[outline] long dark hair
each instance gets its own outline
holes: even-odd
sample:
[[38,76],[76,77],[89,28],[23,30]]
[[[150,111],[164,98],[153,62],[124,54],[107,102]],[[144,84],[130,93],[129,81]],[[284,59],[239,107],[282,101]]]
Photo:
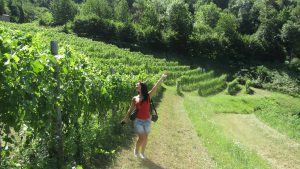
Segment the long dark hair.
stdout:
[[141,103],[145,101],[146,100],[147,101],[149,97],[147,86],[145,83],[140,82],[141,88],[141,94],[143,97],[142,102]]

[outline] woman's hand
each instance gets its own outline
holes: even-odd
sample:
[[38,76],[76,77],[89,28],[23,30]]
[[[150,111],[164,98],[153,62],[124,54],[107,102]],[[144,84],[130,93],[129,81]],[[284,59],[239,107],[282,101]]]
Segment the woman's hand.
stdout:
[[167,74],[165,73],[160,77],[163,79],[165,79],[167,76]]
[[126,124],[128,122],[129,118],[128,117],[124,117],[126,118],[122,119],[121,124],[122,125]]

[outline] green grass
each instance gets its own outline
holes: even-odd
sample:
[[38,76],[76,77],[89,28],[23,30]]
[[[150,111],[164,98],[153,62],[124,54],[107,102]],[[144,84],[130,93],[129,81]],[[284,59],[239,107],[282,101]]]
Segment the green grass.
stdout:
[[286,135],[300,143],[300,99],[285,95],[279,94],[274,94],[273,96],[265,98],[263,102],[258,102],[256,106],[255,107],[255,113],[261,120],[265,122],[269,125],[282,133],[286,134]]
[[263,97],[259,96],[237,96],[225,95],[222,94],[213,96],[207,98],[207,100],[214,108],[214,112],[217,113],[233,113],[246,114],[253,113],[254,108],[257,102],[263,99]]
[[253,152],[225,136],[221,129],[212,120],[215,113],[228,113],[249,114],[254,113],[259,119],[278,131],[298,142],[300,142],[300,99],[298,98],[278,93],[254,89],[255,94],[251,95],[244,94],[244,90],[241,91],[234,96],[229,95],[223,92],[213,96],[205,97],[198,97],[196,93],[184,93],[185,102],[184,103],[186,109],[196,129],[198,134],[203,140],[209,152],[218,163],[218,168],[270,168],[270,166],[264,161],[254,152]]
[[[229,113],[248,114],[253,113],[261,120],[277,130],[282,133],[287,135],[291,138],[299,142],[300,142],[300,99],[290,96],[278,93],[272,92],[256,91],[255,95],[238,94],[237,96],[233,96],[227,95],[223,93],[206,98],[206,100],[213,108],[213,113]],[[243,94],[243,91],[239,92]]]
[[241,145],[226,137],[222,131],[210,120],[212,116],[215,112],[215,107],[208,99],[196,96],[185,94],[184,105],[195,128],[198,134],[203,140],[204,143],[213,159],[217,162],[218,168],[231,168],[229,169],[238,168],[270,168],[267,163],[260,158],[257,154],[249,150]]

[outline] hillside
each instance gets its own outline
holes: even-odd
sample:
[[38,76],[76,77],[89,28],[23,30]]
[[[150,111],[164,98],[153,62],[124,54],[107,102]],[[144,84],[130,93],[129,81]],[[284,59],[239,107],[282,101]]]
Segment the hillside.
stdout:
[[[119,152],[116,159],[108,168],[149,168],[153,169],[168,168],[276,168],[280,169],[289,168],[299,168],[299,153],[300,142],[290,138],[285,134],[279,132],[262,121],[253,114],[244,114],[248,112],[242,112],[234,114],[224,112],[224,113],[219,112],[210,98],[200,97],[194,93],[184,92],[184,96],[177,96],[175,87],[169,87],[165,86],[166,90],[158,107],[159,118],[158,122],[152,124],[152,131],[149,137],[148,147],[146,151],[146,160],[133,157],[134,138],[130,146]],[[253,97],[261,97],[260,93]],[[212,97],[218,98],[217,95]],[[269,97],[264,94],[264,97]]]
[[[48,29],[37,27],[32,24],[19,25],[1,22],[0,31],[0,69],[1,73],[0,100],[0,153],[1,168],[69,168],[73,167],[82,168],[127,168],[131,167],[160,168],[191,168],[196,165],[205,168],[254,168],[258,166],[262,168],[298,167],[297,157],[300,153],[289,147],[299,147],[300,134],[299,129],[300,124],[299,113],[299,98],[274,92],[254,88],[249,81],[242,85],[237,80],[229,81],[226,74],[220,75],[213,71],[201,69],[192,69],[186,65],[181,65],[177,62],[156,58],[152,55],[147,55],[100,42],[63,33],[56,29]],[[136,95],[134,88],[135,83],[141,80],[146,82],[150,89],[162,73],[167,73],[168,77],[164,86],[154,99],[159,106],[160,119],[158,123],[153,125],[153,135],[149,139],[149,160],[136,162],[131,155],[134,136],[130,125],[121,126],[120,121],[128,108],[132,96]],[[233,123],[245,121],[240,125],[255,122],[254,126],[239,126],[244,131],[238,131],[222,119],[227,119]],[[58,55],[52,55],[50,51],[50,44],[52,40],[58,41],[59,50]],[[277,156],[283,148],[290,159],[295,159],[292,164],[282,156]],[[267,144],[276,147],[278,141],[286,143],[276,149],[263,149]],[[248,131],[253,131],[257,137],[245,137],[241,134]],[[223,113],[252,114],[244,117],[229,115]],[[262,139],[260,146],[253,146],[258,139]],[[277,158],[268,158],[266,151]],[[179,159],[183,159],[184,163],[178,163]],[[268,126],[261,130],[259,126]],[[258,119],[252,118],[254,114]],[[156,145],[159,150],[155,151]]]

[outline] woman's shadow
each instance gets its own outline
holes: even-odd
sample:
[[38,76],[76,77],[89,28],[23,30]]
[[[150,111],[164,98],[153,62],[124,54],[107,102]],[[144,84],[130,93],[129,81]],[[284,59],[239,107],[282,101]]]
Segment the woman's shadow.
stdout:
[[142,160],[142,165],[147,168],[152,169],[164,169],[164,168],[156,164],[152,161],[148,159],[144,159],[146,160]]

